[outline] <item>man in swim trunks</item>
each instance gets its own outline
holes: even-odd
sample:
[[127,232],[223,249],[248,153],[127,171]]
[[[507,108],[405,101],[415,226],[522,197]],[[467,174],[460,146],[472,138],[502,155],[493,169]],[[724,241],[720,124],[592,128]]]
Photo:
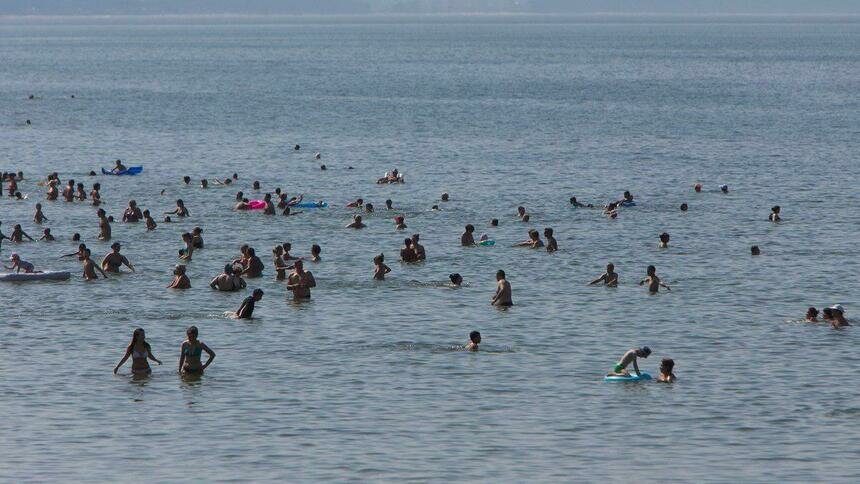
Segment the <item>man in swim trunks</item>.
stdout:
[[112,252],[107,254],[103,259],[101,266],[105,272],[119,273],[122,265],[127,266],[133,273],[135,270],[133,266],[124,255],[120,254],[121,245],[117,242],[116,242],[111,245]]
[[296,260],[294,267],[294,271],[288,276],[287,283],[287,290],[292,291],[295,300],[301,300],[310,299],[311,295],[311,288],[316,287],[316,283],[312,273],[303,269],[303,264],[302,260]]
[[619,362],[614,366],[613,371],[607,374],[607,376],[630,376],[630,373],[625,369],[632,363],[637,377],[641,375],[637,362],[637,358],[647,358],[651,353],[650,347],[645,346],[641,348],[634,348],[629,350],[624,354]]
[[244,279],[234,274],[233,268],[233,264],[226,264],[223,273],[215,277],[210,283],[210,287],[219,291],[228,292],[232,292],[237,291],[246,287]]
[[506,276],[504,270],[499,270],[496,275],[497,283],[497,288],[491,302],[492,305],[502,307],[508,307],[513,305],[512,300],[512,292],[510,283],[506,280]]
[[643,285],[647,283],[649,291],[652,295],[658,293],[660,287],[663,287],[668,290],[671,291],[670,287],[662,283],[660,279],[656,274],[656,269],[654,265],[649,265],[647,269],[647,277],[640,281],[639,285]]
[[252,295],[244,299],[240,307],[236,313],[236,317],[240,319],[250,319],[252,315],[255,308],[255,303],[261,300],[263,296],[264,292],[258,288],[253,291]]
[[589,283],[589,285],[594,285],[598,284],[602,282],[608,287],[617,287],[618,283],[618,274],[614,270],[614,264],[608,263],[606,267],[606,272],[600,276],[600,277]]

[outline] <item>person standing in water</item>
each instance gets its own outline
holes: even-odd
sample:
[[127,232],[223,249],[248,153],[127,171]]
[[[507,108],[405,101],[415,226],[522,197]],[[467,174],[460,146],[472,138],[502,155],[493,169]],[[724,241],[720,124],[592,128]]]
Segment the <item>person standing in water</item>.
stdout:
[[473,234],[475,229],[472,224],[466,224],[464,233],[461,236],[461,246],[472,246],[476,245],[475,243]]
[[660,243],[659,241],[658,248],[668,248],[669,246],[670,236],[668,233],[664,232],[659,236]]
[[147,360],[155,361],[159,366],[163,363],[156,358],[152,352],[151,346],[145,339],[145,332],[141,327],[134,330],[132,339],[126,350],[125,355],[115,367],[112,373],[116,374],[122,365],[130,358],[132,358],[132,375],[149,375],[152,371]]
[[262,299],[264,292],[258,288],[252,292],[252,295],[245,298],[236,313],[236,319],[250,319],[252,316],[255,308],[255,304]]
[[289,276],[287,280],[287,290],[292,291],[295,300],[301,300],[310,299],[311,295],[311,289],[317,286],[312,273],[303,269],[303,263],[301,260],[297,260],[294,266],[294,270]]
[[661,362],[660,370],[660,374],[657,379],[658,382],[671,383],[676,381],[677,379],[673,372],[674,366],[674,360],[670,358],[664,358]]
[[[191,326],[186,330],[187,340],[183,342],[180,349],[179,368],[179,373],[203,375],[204,371],[212,362],[216,355],[207,345],[198,339],[198,328],[195,326]],[[201,364],[201,356],[204,351],[208,354],[208,358],[205,364]]]
[[33,219],[35,223],[40,224],[44,221],[48,221],[48,219],[44,214],[42,210],[42,205],[38,202],[35,206],[34,218]]
[[549,254],[558,250],[558,245],[556,240],[553,235],[554,232],[552,228],[548,227],[544,229],[544,235],[547,241],[546,244],[546,249]]
[[183,199],[176,199],[176,208],[171,211],[164,212],[164,215],[169,215],[174,214],[180,217],[185,217],[190,216],[190,212],[188,210],[185,206]]
[[235,274],[233,269],[233,265],[228,263],[224,268],[224,272],[215,277],[210,283],[210,287],[213,289],[224,292],[232,292],[237,291],[246,287],[245,280]]
[[248,257],[248,261],[247,268],[243,271],[242,275],[248,278],[254,278],[261,277],[263,272],[264,266],[260,258],[256,256],[255,249],[249,247],[247,251]]
[[528,233],[530,239],[520,243],[514,245],[514,247],[527,247],[535,249],[545,246],[544,245],[543,241],[540,240],[540,235],[536,230],[532,229]]
[[92,261],[91,256],[91,249],[84,249],[83,254],[82,264],[83,268],[83,276],[86,281],[98,280],[96,272],[97,269],[101,273],[104,278],[107,278],[107,275],[102,268],[97,265]]
[[119,273],[122,265],[126,265],[133,273],[135,270],[133,266],[124,255],[120,254],[121,245],[117,241],[111,245],[112,251],[105,256],[101,264],[103,271],[114,273]]
[[143,214],[137,204],[135,200],[129,200],[128,205],[123,214],[122,221],[126,223],[134,223],[138,222],[142,217],[143,219]]
[[321,247],[317,244],[313,244],[311,247],[311,261],[315,263],[321,262],[321,256],[320,258],[321,251]]
[[601,283],[605,284],[608,287],[617,287],[618,283],[618,274],[613,270],[615,269],[614,264],[608,263],[606,267],[606,272],[596,279],[590,282],[589,285],[595,285]]
[[769,221],[774,222],[780,222],[781,220],[780,214],[781,210],[781,206],[774,206],[773,208],[772,206],[772,211],[768,218]]
[[416,233],[412,235],[411,239],[412,241],[412,247],[415,253],[417,261],[422,261],[426,260],[426,254],[424,246],[419,243],[420,235]]
[[359,215],[354,215],[353,218],[353,222],[347,225],[346,228],[361,229],[365,228],[366,226],[362,221],[362,217]]
[[97,215],[99,219],[99,224],[100,232],[97,238],[105,241],[110,240],[111,236],[111,228],[110,223],[106,215],[105,210],[100,208],[97,212]]
[[512,292],[510,283],[506,279],[506,274],[502,269],[496,272],[497,287],[495,293],[491,300],[491,305],[502,307],[509,307],[513,305],[512,298]]
[[656,294],[661,286],[670,291],[671,291],[670,287],[662,283],[660,279],[656,274],[656,269],[654,265],[649,265],[647,269],[647,274],[646,278],[640,281],[639,285],[643,285],[647,283],[650,294]]
[[374,270],[373,279],[376,280],[380,280],[380,281],[385,279],[385,275],[391,272],[391,268],[384,263],[384,254],[380,254],[375,256],[373,261],[374,263]]
[[190,280],[186,274],[187,269],[185,265],[181,264],[177,264],[174,269],[173,273],[174,277],[170,284],[166,288],[179,289],[190,289],[191,285]]

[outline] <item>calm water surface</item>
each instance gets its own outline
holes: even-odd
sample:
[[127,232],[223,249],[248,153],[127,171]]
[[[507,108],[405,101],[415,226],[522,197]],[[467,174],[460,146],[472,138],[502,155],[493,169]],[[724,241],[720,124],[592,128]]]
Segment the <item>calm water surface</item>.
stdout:
[[[134,481],[195,480],[535,480],[858,481],[856,442],[860,435],[855,330],[797,323],[809,305],[844,304],[852,321],[860,311],[857,249],[860,164],[860,24],[839,19],[682,22],[499,18],[492,19],[259,21],[240,24],[175,21],[3,21],[0,25],[0,160],[3,170],[24,170],[26,201],[0,200],[4,233],[18,222],[35,238],[42,230],[31,222],[34,203],[42,201],[57,243],[2,244],[4,261],[14,249],[42,269],[74,271],[71,282],[0,285],[4,305],[0,343],[0,480]],[[74,249],[70,234],[79,231],[100,259],[110,244],[94,240],[98,229],[93,206],[46,201],[36,178],[52,170],[88,185],[100,181],[106,210],[118,218],[130,197],[155,213],[172,209],[175,198],[184,198],[193,217],[145,233],[143,225],[114,224],[114,238],[139,271],[95,283],[81,282],[77,263],[57,257]],[[227,319],[246,293],[215,293],[206,285],[243,242],[255,246],[269,268],[250,285],[267,291],[251,322]],[[323,263],[311,266],[318,283],[312,302],[294,306],[271,270],[270,248],[287,240],[304,256],[314,242],[323,246]],[[254,178],[264,187],[331,201],[332,207],[287,219],[231,211],[235,190],[250,192]],[[359,196],[381,208],[389,197],[429,252],[426,264],[408,267],[395,262],[404,234],[393,231],[392,212],[372,215],[364,232],[343,230],[352,213],[343,204]],[[678,384],[608,385],[601,377],[628,347],[648,344],[655,352],[641,367],[655,374],[661,357],[675,358]],[[166,362],[143,383],[110,373],[137,325],[145,328],[154,353]],[[179,346],[192,323],[218,355],[202,381],[185,382],[175,374]],[[193,290],[166,291],[183,232],[200,225],[207,245],[188,266]],[[628,188],[640,202],[611,222],[594,210],[570,209],[568,197],[599,204],[618,197]],[[554,227],[561,249],[557,254],[510,248],[532,228]],[[517,306],[503,313],[488,306],[497,268],[508,272]],[[146,170],[137,178],[85,176],[117,158]],[[499,241],[494,248],[460,248],[458,236],[467,222]],[[651,296],[635,284],[651,263],[674,290]],[[181,176],[222,178],[235,172],[241,177],[235,188],[182,187]],[[617,290],[585,286],[612,260],[623,282]],[[384,283],[372,283],[372,256],[384,251],[394,271]],[[483,332],[485,348],[475,355],[456,350],[473,328]],[[406,186],[376,186],[373,180],[395,166],[407,174]],[[455,270],[469,283],[458,291],[438,286]],[[770,205],[783,206],[783,224],[766,223]],[[453,198],[438,212],[428,211],[444,190]],[[656,249],[658,233],[672,234],[670,250]],[[517,222],[515,206],[527,206],[532,223]],[[322,152],[327,172],[311,159],[313,151]],[[748,256],[752,244],[762,247],[762,257]]]

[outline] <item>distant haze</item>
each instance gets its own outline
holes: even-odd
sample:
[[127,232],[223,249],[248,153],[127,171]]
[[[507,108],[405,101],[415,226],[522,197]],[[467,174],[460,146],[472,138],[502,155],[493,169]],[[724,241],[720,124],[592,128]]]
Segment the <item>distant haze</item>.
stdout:
[[860,0],[0,0],[0,15],[148,15],[171,14],[362,14],[385,13],[553,13],[583,14],[592,13],[726,14],[845,14],[860,15]]

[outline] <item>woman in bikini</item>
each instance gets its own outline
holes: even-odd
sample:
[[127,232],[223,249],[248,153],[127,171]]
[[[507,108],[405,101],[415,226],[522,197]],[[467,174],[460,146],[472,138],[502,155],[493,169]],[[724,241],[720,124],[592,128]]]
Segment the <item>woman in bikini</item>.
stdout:
[[151,346],[145,339],[145,332],[141,327],[134,330],[131,342],[127,348],[124,356],[114,369],[114,374],[116,374],[121,366],[131,357],[132,359],[132,375],[147,375],[151,373],[151,369],[148,363],[148,359],[154,361],[160,365],[163,363],[152,354]]

